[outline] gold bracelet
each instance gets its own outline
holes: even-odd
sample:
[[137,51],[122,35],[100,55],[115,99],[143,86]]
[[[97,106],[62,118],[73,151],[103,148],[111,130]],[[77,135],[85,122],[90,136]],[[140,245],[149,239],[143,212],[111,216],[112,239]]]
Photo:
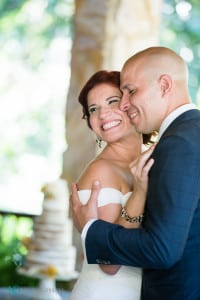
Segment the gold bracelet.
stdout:
[[125,207],[123,207],[121,213],[121,217],[124,218],[125,218],[125,220],[131,223],[142,223],[144,220],[144,216],[145,218],[144,214],[142,214],[138,216],[130,217],[127,213]]

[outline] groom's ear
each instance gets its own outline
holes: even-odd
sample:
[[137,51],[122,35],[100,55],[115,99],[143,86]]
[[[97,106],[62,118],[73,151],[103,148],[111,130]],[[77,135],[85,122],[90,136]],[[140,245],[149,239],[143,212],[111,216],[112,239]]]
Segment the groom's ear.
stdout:
[[159,81],[161,93],[162,98],[163,97],[168,93],[171,91],[172,85],[172,80],[171,76],[167,74],[164,74],[160,76]]

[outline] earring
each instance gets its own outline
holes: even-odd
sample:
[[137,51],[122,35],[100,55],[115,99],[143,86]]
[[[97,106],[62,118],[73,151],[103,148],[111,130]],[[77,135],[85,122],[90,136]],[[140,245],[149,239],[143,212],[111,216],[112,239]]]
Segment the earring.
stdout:
[[102,148],[102,141],[100,137],[97,137],[96,142],[97,143],[99,148]]

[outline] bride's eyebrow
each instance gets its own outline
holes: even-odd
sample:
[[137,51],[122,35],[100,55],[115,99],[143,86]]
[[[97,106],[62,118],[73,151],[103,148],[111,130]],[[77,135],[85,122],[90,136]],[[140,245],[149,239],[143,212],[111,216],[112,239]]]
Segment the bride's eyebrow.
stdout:
[[120,98],[118,99],[122,98],[118,95],[113,95],[115,96],[111,96],[107,98],[106,97],[106,101],[107,101],[114,98]]
[[88,105],[88,109],[92,107],[98,105],[96,104],[90,104],[92,105]]

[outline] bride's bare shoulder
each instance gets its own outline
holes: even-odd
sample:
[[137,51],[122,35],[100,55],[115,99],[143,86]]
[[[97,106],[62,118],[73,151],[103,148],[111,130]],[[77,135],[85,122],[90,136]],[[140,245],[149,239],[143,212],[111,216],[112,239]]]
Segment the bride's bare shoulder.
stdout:
[[78,184],[79,188],[90,188],[94,180],[98,180],[101,182],[101,186],[103,187],[107,186],[106,187],[110,186],[111,187],[118,188],[120,185],[118,177],[116,173],[115,167],[112,162],[109,161],[102,158],[100,158],[93,160],[85,169],[78,180]]

